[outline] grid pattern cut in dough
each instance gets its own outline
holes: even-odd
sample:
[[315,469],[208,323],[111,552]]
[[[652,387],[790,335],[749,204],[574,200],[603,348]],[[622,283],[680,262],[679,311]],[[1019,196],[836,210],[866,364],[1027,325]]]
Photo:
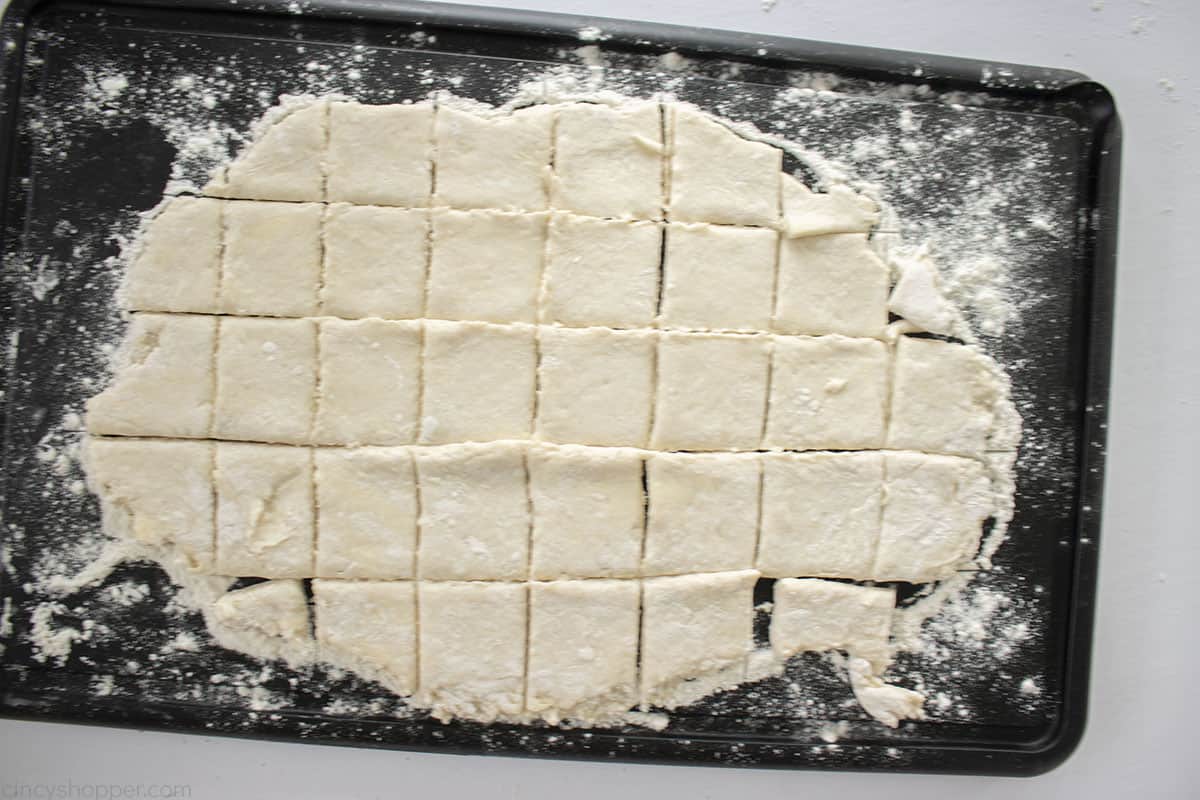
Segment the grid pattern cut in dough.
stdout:
[[844,649],[885,667],[894,591],[819,579],[932,582],[969,565],[991,506],[982,464],[998,390],[985,359],[961,344],[905,337],[890,345],[885,337],[889,275],[868,240],[879,215],[873,202],[842,186],[815,193],[781,172],[782,154],[685,105],[569,103],[488,115],[431,103],[387,107],[326,100],[282,109],[251,146],[196,196],[164,202],[126,278],[123,299],[134,313],[116,382],[88,404],[89,475],[115,525],[144,544],[179,548],[196,571],[269,580],[220,601],[227,621],[278,607],[278,619],[258,622],[309,636],[300,578],[312,578],[317,653],[433,708],[435,716],[571,718],[635,705],[675,707],[744,680],[752,643],[753,589],[759,576],[778,577],[771,643],[780,659],[802,650]]

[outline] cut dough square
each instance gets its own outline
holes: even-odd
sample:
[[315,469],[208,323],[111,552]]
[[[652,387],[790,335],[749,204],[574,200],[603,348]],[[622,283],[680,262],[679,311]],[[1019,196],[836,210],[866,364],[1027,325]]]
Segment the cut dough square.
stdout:
[[295,104],[281,107],[281,111],[246,149],[241,152],[232,164],[218,173],[203,190],[206,195],[217,197],[286,201],[320,201],[324,199],[324,176],[323,172],[329,104],[325,99],[306,104]]
[[431,707],[434,718],[443,719],[455,716],[486,722],[494,720],[499,714],[518,715],[524,711],[524,680],[527,638],[527,585],[522,583],[420,582],[419,587],[419,703]]
[[756,567],[767,577],[815,576],[866,579],[874,577],[873,564],[880,533],[880,512],[883,494],[883,456],[878,453],[808,453],[804,454],[770,454],[763,457],[762,527]]
[[231,649],[254,653],[263,659],[284,660],[292,667],[312,662],[315,649],[310,630],[308,601],[301,581],[290,579],[264,581],[224,593],[213,602],[209,630],[219,644]]
[[573,103],[558,107],[555,128],[554,173],[550,203],[555,207],[598,217],[654,219],[661,217],[663,202],[663,157],[661,112],[658,103],[639,103],[616,107],[599,104]]
[[549,226],[541,310],[543,321],[575,326],[600,325],[615,327],[648,327],[652,325],[657,311],[662,226],[651,222],[632,222],[598,219],[558,213],[552,216]]
[[686,328],[764,331],[770,328],[774,288],[778,234],[773,230],[697,224],[669,224],[665,232],[664,279],[661,322],[666,326]]
[[321,660],[349,669],[378,682],[397,694],[408,695],[415,691],[417,675],[416,589],[411,581],[347,581],[318,579],[312,582],[318,655]]
[[528,326],[499,326],[482,323],[447,322],[428,320],[425,324],[424,405],[420,440],[424,443],[440,443],[529,438],[532,427],[536,364],[535,328]]
[[849,233],[781,240],[778,285],[774,329],[782,333],[819,335],[832,333],[850,336],[878,337],[882,334],[888,319],[889,269],[871,248],[866,234]]
[[773,606],[769,634],[774,655],[782,661],[802,651],[845,650],[852,656],[867,659],[876,670],[882,672],[890,661],[889,639],[896,596],[895,588],[861,586],[817,579],[789,579],[778,580],[773,587]]
[[530,492],[533,511],[532,576],[536,581],[562,578],[632,577],[637,575],[644,527],[643,467],[640,453],[631,450],[567,446],[532,448],[528,457]]
[[874,579],[916,582],[939,580],[951,576],[956,570],[968,567],[977,552],[984,522],[992,512],[990,482],[981,463],[971,459],[915,453],[886,453],[885,458],[886,493],[881,534],[874,566]]
[[378,317],[396,319],[421,318],[423,310],[428,252],[429,214],[423,210],[335,204],[327,208],[324,223],[324,278],[320,296],[323,313],[347,318]]
[[217,530],[216,569],[219,574],[239,577],[295,578],[311,577],[313,570],[314,523],[313,512],[312,455],[308,448],[244,443],[219,442],[216,446]]
[[792,176],[782,175],[783,230],[787,238],[795,238],[844,233],[867,233],[879,220],[877,203],[844,185],[836,184],[828,187],[827,191],[818,193],[813,191]]
[[406,448],[319,448],[314,451],[319,534],[316,545],[316,576],[328,578],[367,579],[404,579],[414,577],[417,524],[417,491],[411,452]]
[[217,357],[217,395],[212,431],[216,438],[304,444],[308,441],[312,419],[317,368],[317,325],[310,320],[240,318],[221,319]]
[[222,242],[222,200],[180,196],[171,199],[146,229],[141,248],[127,270],[122,289],[123,300],[129,309],[203,313],[216,311]]
[[994,420],[998,384],[985,357],[967,346],[930,339],[903,337],[897,342],[888,447],[961,455],[979,455],[985,450]]
[[764,143],[748,141],[700,112],[677,105],[668,105],[671,128],[671,166],[668,180],[670,192],[669,213],[674,221],[768,226],[775,225],[780,217],[780,185],[783,151]]
[[436,209],[432,216],[433,228],[427,315],[432,318],[500,322],[535,322],[544,252],[546,216],[539,214],[519,214],[489,211],[460,211]]
[[184,555],[188,567],[201,572],[210,572],[213,564],[213,450],[210,442],[157,440],[89,438],[86,444],[85,461],[92,490],[101,498],[106,530],[113,530],[140,543],[159,547],[173,546]]
[[533,583],[530,587],[530,624],[526,700],[526,709],[554,724],[573,717],[592,719],[615,708],[624,711],[638,703],[637,662],[640,586],[636,580],[592,580]]
[[318,404],[314,427],[314,441],[319,444],[404,444],[413,442],[417,424],[420,389],[421,322],[387,321],[377,319],[347,320],[322,319],[320,323],[319,356],[320,363]]
[[87,430],[93,434],[181,437],[207,437],[213,406],[213,373],[212,354],[216,336],[216,320],[212,317],[140,313],[133,316],[118,358],[113,381],[104,391],[87,401]]
[[231,201],[225,207],[225,243],[223,273],[221,285],[221,309],[228,314],[275,316],[305,316],[316,314],[321,268],[321,226],[324,206],[314,203],[278,203]]
[[647,439],[653,402],[655,352],[658,337],[654,332],[552,328],[546,327],[539,331],[540,363],[537,431],[539,438],[554,442],[594,445],[643,446]]
[[330,107],[327,165],[327,200],[353,203],[421,207],[429,205],[432,186],[433,106],[429,103],[378,105],[364,105],[352,102],[333,102]]
[[747,657],[753,646],[754,587],[760,573],[752,570],[650,578],[643,580],[641,666],[641,703],[671,709],[742,681],[745,675]]
[[765,447],[796,450],[811,449],[870,449],[884,446],[889,358],[887,347],[878,340],[827,336],[823,337],[777,337],[773,350],[770,402],[764,440]]
[[661,335],[658,358],[657,401],[651,443],[653,449],[698,450],[755,449],[759,446],[766,402],[768,367],[768,340],[762,337],[667,332]]
[[437,109],[435,127],[437,168],[435,204],[464,209],[481,208],[536,211],[547,209],[546,185],[550,170],[552,110],[544,105],[518,110],[508,115],[482,116],[442,106]]
[[758,525],[760,466],[757,456],[714,454],[673,454],[657,453],[646,461],[648,516],[642,570],[643,575],[665,575],[747,569],[753,567]]
[[503,443],[482,445],[469,444],[416,450],[416,465],[421,498],[419,574],[423,580],[521,580],[527,576],[530,523],[524,448],[522,444]]

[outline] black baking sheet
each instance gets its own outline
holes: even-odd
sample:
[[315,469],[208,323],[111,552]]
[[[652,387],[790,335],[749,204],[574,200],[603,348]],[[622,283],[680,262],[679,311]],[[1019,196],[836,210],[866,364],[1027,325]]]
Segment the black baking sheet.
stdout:
[[[4,18],[3,227],[4,279],[0,301],[5,349],[0,500],[6,570],[0,577],[12,630],[0,629],[0,709],[9,716],[428,750],[692,763],[1017,774],[1040,773],[1066,758],[1082,734],[1085,715],[1106,409],[1119,138],[1116,110],[1104,89],[1073,73],[721,32],[453,6],[335,2],[120,4],[33,3],[16,0]],[[844,702],[851,692],[821,658],[805,654],[783,676],[728,692],[673,714],[669,729],[576,730],[433,721],[420,714],[396,717],[398,705],[364,682],[319,672],[298,677],[212,646],[188,647],[206,639],[200,619],[164,601],[170,582],[152,565],[124,564],[100,584],[57,598],[40,593],[47,570],[70,571],[48,554],[65,551],[81,562],[99,524],[96,501],[78,490],[78,466],[56,456],[78,439],[76,416],[104,379],[104,351],[121,322],[113,303],[115,230],[130,230],[139,212],[155,206],[181,148],[236,147],[236,141],[188,142],[163,133],[164,104],[219,80],[220,96],[195,114],[243,131],[279,94],[340,89],[366,102],[398,102],[442,88],[486,102],[502,102],[522,83],[559,64],[586,81],[600,75],[593,45],[601,46],[606,74],[622,91],[647,94],[666,89],[709,110],[802,140],[816,150],[845,157],[849,143],[883,135],[904,111],[937,161],[861,161],[859,173],[886,186],[920,170],[919,190],[889,194],[914,238],[950,223],[994,180],[1020,179],[1043,217],[1036,226],[1012,198],[994,208],[995,234],[1012,237],[1012,296],[1022,301],[1021,323],[984,341],[1013,377],[1015,400],[1026,422],[1013,534],[975,586],[1001,593],[1023,634],[1014,652],[993,658],[984,650],[935,666],[902,656],[897,673],[925,676],[931,720],[887,731]],[[29,642],[35,606],[52,629],[75,628],[79,639],[60,657]],[[673,50],[688,60],[684,73],[665,67],[659,56]],[[832,721],[847,721],[834,745],[822,739]],[[1024,677],[1036,681],[1036,697],[1013,692]],[[1035,150],[1041,161],[1032,168],[1013,167]],[[593,24],[603,39],[576,33]],[[253,688],[232,678],[254,673]]]

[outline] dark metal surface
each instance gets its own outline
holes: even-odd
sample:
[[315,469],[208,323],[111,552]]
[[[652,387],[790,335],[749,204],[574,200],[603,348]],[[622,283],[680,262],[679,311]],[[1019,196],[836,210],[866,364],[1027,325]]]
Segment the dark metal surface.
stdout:
[[[367,683],[314,671],[298,680],[282,669],[261,677],[261,686],[286,700],[282,707],[257,711],[217,677],[259,668],[253,661],[215,647],[162,653],[180,629],[204,638],[200,618],[163,606],[170,582],[152,565],[122,565],[102,584],[59,598],[58,622],[90,620],[107,631],[82,637],[62,659],[48,658],[29,643],[28,614],[16,613],[0,659],[0,710],[12,716],[400,748],[674,762],[1033,775],[1055,766],[1072,751],[1084,728],[1102,478],[1115,247],[1120,125],[1105,89],[1074,73],[764,37],[605,20],[603,47],[630,91],[660,89],[653,59],[672,49],[693,60],[690,77],[675,88],[679,98],[822,148],[876,132],[904,105],[932,140],[962,128],[962,107],[889,90],[903,86],[972,93],[972,136],[940,151],[945,177],[933,190],[893,199],[913,233],[934,229],[970,199],[960,176],[1018,159],[1033,140],[1056,166],[1027,179],[1069,234],[1030,240],[1014,280],[1023,296],[1037,299],[1019,327],[986,341],[990,352],[1008,367],[1028,432],[1019,467],[1015,533],[976,584],[1002,592],[1024,610],[1031,634],[1016,656],[1004,661],[966,654],[973,668],[954,685],[972,713],[886,730],[840,702],[849,692],[817,657],[803,656],[786,675],[729,692],[673,715],[668,730],[566,731],[537,726],[442,724],[419,714],[396,717],[397,705]],[[235,6],[210,0],[87,5],[15,1],[5,15],[3,56],[2,187],[4,383],[0,499],[7,570],[0,591],[18,611],[43,602],[34,579],[57,546],[99,526],[95,501],[60,489],[76,477],[37,455],[49,437],[68,443],[78,435],[61,431],[63,421],[104,378],[101,349],[120,322],[113,304],[115,244],[106,237],[157,202],[177,152],[147,120],[176,76],[227,68],[233,86],[212,115],[243,129],[262,112],[258,95],[309,92],[312,54],[336,60],[368,48],[354,94],[369,103],[421,97],[436,87],[490,102],[503,101],[519,82],[558,64],[577,65],[578,29],[597,20],[455,6],[364,2],[307,3],[298,17],[283,2]],[[80,109],[81,68],[98,64],[135,77],[146,93],[122,95],[121,114],[100,124]],[[836,75],[844,101],[802,100],[784,107],[772,102],[801,73]],[[1042,693],[1037,703],[1013,703],[1013,677],[1035,676]],[[114,605],[112,590],[130,580],[151,587],[147,597]],[[851,720],[836,747],[818,738],[825,720]],[[822,714],[780,702],[796,684]],[[906,655],[896,669],[929,676],[938,668]],[[30,289],[49,264],[57,283],[50,292]],[[353,714],[329,710],[339,697],[360,703]],[[996,225],[1022,224],[1000,210]]]

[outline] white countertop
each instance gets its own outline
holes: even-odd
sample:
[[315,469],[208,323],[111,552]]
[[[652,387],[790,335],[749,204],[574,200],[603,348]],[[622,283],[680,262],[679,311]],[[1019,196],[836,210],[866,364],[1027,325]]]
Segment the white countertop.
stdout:
[[1009,796],[1062,797],[1192,797],[1200,790],[1192,722],[1200,707],[1192,665],[1200,654],[1195,594],[1186,587],[1200,569],[1200,538],[1186,504],[1200,486],[1197,408],[1200,403],[1200,344],[1185,327],[1188,306],[1200,296],[1200,264],[1185,235],[1200,210],[1200,5],[1186,0],[1008,0],[1001,2],[779,0],[769,11],[760,0],[517,0],[521,7],[727,29],[1074,69],[1103,82],[1115,95],[1125,128],[1115,360],[1090,720],[1082,745],[1061,768],[1029,780],[667,767],[414,754],[0,720],[0,797],[11,797],[16,784],[188,784],[191,798],[389,797],[639,798],[761,796],[768,792],[836,792],[838,797],[932,798],[963,792],[974,798]]

